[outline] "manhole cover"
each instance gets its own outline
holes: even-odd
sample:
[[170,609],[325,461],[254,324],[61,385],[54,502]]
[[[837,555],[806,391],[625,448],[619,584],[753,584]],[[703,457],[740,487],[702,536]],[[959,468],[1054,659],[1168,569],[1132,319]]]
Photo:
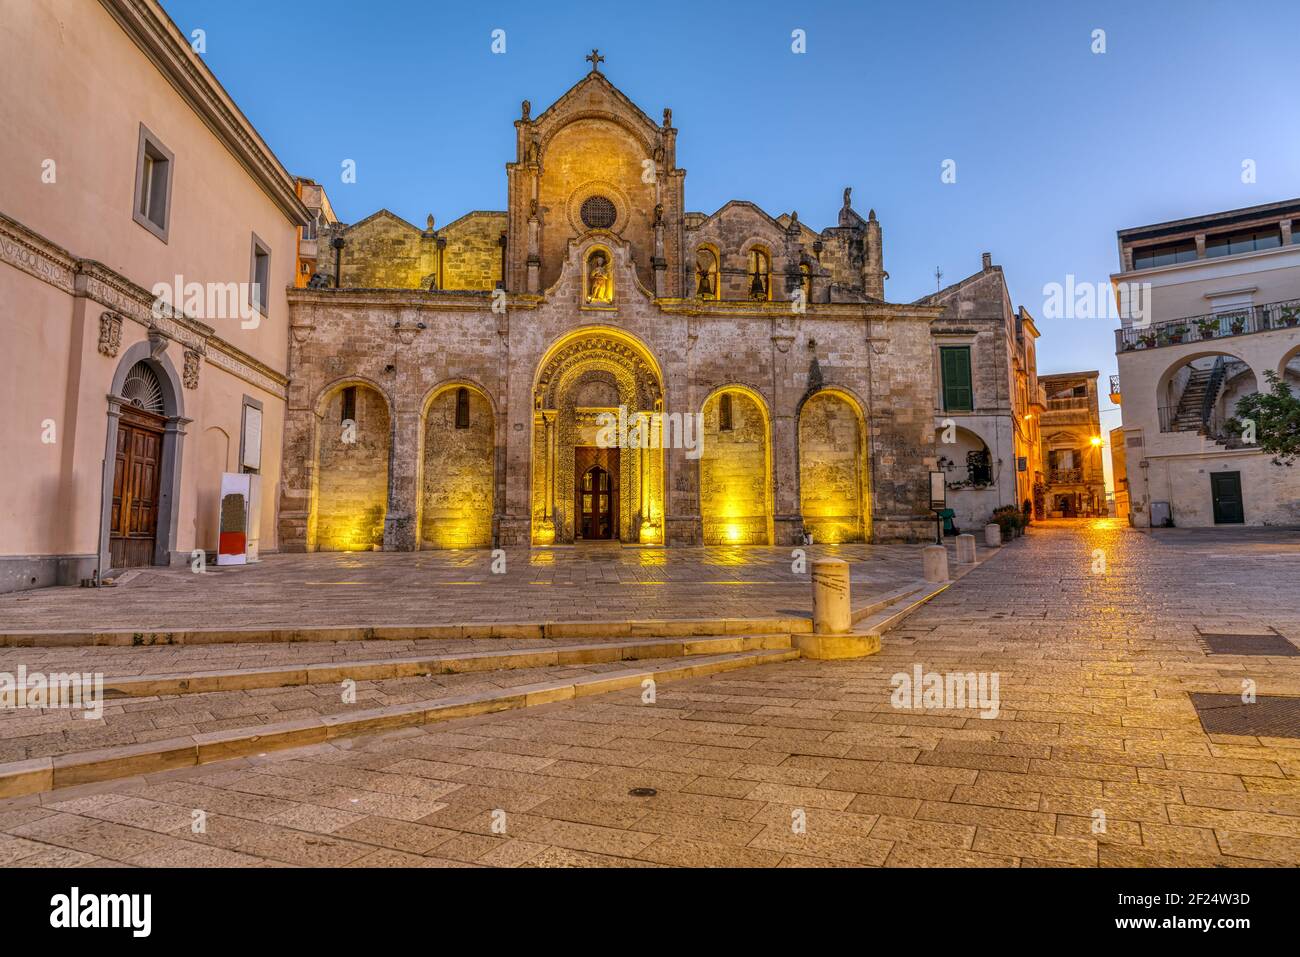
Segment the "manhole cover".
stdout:
[[657,790],[649,787],[637,787],[629,790],[629,795],[635,797],[651,797],[657,795]]
[[1206,733],[1291,738],[1300,738],[1300,697],[1276,696],[1258,696],[1254,703],[1244,703],[1238,694],[1191,693],[1189,696]]
[[1275,630],[1268,634],[1245,634],[1208,632],[1200,631],[1200,637],[1210,655],[1277,656],[1300,656],[1300,649]]

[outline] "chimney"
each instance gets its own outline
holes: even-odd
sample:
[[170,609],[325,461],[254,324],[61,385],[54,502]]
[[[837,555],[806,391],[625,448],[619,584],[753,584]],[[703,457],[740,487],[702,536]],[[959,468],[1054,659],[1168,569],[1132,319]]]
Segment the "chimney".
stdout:
[[982,255],[982,267],[984,271],[989,271],[992,267],[992,262],[991,253],[985,251]]

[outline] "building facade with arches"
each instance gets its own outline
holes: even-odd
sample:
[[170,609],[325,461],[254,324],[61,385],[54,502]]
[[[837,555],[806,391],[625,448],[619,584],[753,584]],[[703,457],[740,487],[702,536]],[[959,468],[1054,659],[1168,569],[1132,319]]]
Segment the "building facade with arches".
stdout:
[[[1241,398],[1270,389],[1270,375],[1300,396],[1300,200],[1291,200],[1119,231],[1121,271],[1112,276],[1122,317],[1116,340],[1119,375],[1111,390],[1123,410],[1123,465],[1131,520],[1136,526],[1300,525],[1300,470],[1274,463],[1246,422],[1234,421]],[[1131,308],[1129,300],[1137,288],[1142,290],[1141,310]]]
[[431,214],[423,230],[383,210],[355,224],[323,225],[317,271],[305,288],[290,290],[290,371],[279,516],[279,547],[290,550],[443,548],[559,545],[593,540],[662,545],[918,540],[932,533],[926,474],[935,462],[929,328],[941,307],[885,301],[881,226],[873,212],[859,216],[846,189],[836,225],[814,231],[792,212],[773,217],[750,202],[732,201],[710,215],[688,210],[670,109],[654,121],[609,82],[596,59],[586,77],[537,115],[526,100],[515,123],[516,153],[507,166],[507,209],[472,212],[439,229]]

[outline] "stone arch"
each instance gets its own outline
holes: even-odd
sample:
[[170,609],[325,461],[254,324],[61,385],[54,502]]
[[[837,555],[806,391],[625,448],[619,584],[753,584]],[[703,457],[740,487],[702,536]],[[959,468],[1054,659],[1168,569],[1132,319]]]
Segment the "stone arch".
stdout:
[[[773,277],[775,273],[775,254],[772,244],[760,238],[751,238],[742,244],[740,252],[740,264],[745,273],[744,288],[746,297],[768,301],[774,300]],[[753,255],[759,256],[759,268],[763,275],[763,294],[760,298],[754,290],[755,273],[750,261]]]
[[158,483],[151,565],[168,565],[180,559],[177,549],[181,467],[185,427],[191,420],[184,417],[184,396],[182,382],[166,351],[171,341],[151,333],[149,338],[136,343],[124,350],[115,370],[107,403],[106,449],[102,473],[98,571],[102,576],[113,568],[112,543],[114,490],[122,412],[127,403],[123,391],[128,375],[138,363],[145,365],[155,376],[161,391],[162,436],[158,456]]
[[314,465],[306,546],[309,551],[350,551],[375,549],[383,545],[392,449],[394,417],[391,399],[380,385],[363,376],[347,376],[324,387],[315,403],[312,458]]
[[805,398],[798,407],[798,452],[800,507],[804,529],[812,534],[816,543],[829,543],[865,541],[870,539],[870,498],[867,443],[865,419],[861,406],[851,394],[835,388],[825,388]]
[[539,363],[534,378],[531,471],[531,541],[538,545],[573,542],[578,535],[580,504],[575,485],[579,459],[587,466],[597,462],[617,477],[615,537],[622,542],[663,543],[664,502],[662,420],[657,416],[664,408],[663,375],[652,351],[639,339],[613,327],[593,326],[574,330],[553,343]]
[[[712,390],[702,404],[703,421],[702,450],[699,460],[700,511],[704,545],[745,544],[770,545],[774,539],[771,418],[768,403],[758,390],[732,382]],[[727,402],[730,406],[730,423],[723,421]]]
[[[708,301],[716,301],[722,299],[722,256],[716,244],[710,240],[696,244],[692,269],[692,277],[689,291],[691,296]],[[702,282],[711,288],[701,292]]]
[[[1262,380],[1248,360],[1236,352],[1226,348],[1196,350],[1172,360],[1157,379],[1155,402],[1161,432],[1198,431],[1203,428],[1213,429],[1230,415],[1237,401],[1246,395],[1259,391]],[[1204,387],[1216,379],[1220,382],[1208,410],[1204,407]],[[1224,392],[1223,384],[1235,383],[1233,390]]]
[[[443,548],[485,548],[493,545],[497,523],[496,407],[488,391],[470,379],[451,379],[432,388],[421,405],[418,523],[420,547]],[[458,404],[464,401],[467,414],[463,427],[458,418]]]
[[[1300,379],[1300,340],[1293,347],[1285,352],[1278,363],[1276,371],[1279,376],[1289,381],[1293,378]],[[1294,384],[1291,391],[1296,392],[1297,388]]]

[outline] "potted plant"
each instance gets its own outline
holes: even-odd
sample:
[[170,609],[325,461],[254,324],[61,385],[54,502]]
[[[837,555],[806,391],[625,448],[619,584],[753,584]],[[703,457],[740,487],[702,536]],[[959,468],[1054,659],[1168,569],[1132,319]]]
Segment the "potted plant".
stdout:
[[1300,323],[1300,307],[1285,307],[1281,311],[1280,317],[1283,324],[1288,327],[1293,327]]
[[1188,331],[1188,327],[1184,326],[1177,326],[1168,329],[1168,341],[1172,344],[1180,344],[1185,336]]
[[1196,322],[1201,339],[1209,339],[1213,338],[1217,335],[1219,328],[1219,323],[1217,319],[1202,319]]
[[1157,341],[1157,336],[1154,334],[1144,334],[1138,336],[1138,341],[1141,348],[1151,348],[1155,346]]
[[1245,316],[1236,316],[1231,319],[1230,324],[1231,333],[1234,335],[1239,335],[1244,331],[1246,322]]

